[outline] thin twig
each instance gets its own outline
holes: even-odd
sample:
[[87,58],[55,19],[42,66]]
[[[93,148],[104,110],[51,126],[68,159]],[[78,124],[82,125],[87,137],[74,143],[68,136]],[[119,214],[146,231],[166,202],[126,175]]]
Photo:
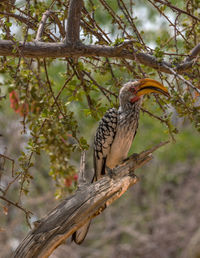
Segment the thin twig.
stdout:
[[14,175],[14,169],[15,161],[9,157],[2,154],[0,154],[0,157],[4,157],[2,158],[7,159],[11,161],[12,163],[12,178]]
[[154,1],[148,0],[148,2],[150,2],[158,11],[164,18],[165,16],[165,19],[169,22],[171,26],[173,26],[175,29],[182,37],[187,43],[188,44],[190,44],[188,40],[186,38],[181,32],[181,31],[178,30],[176,24],[173,24],[170,19],[169,19],[167,15],[164,15],[166,14],[162,11],[160,9],[157,5],[152,2]]
[[169,2],[167,1],[168,2],[160,0],[155,0],[153,1],[158,2],[167,6],[170,7],[170,8],[175,10],[179,12],[179,13],[183,13],[189,16],[198,21],[200,21],[200,18],[197,17],[179,8],[173,5]]
[[117,95],[114,93],[110,91],[98,84],[96,80],[90,75],[91,74],[85,71],[83,71],[88,77],[91,81],[92,79],[92,81],[101,91],[105,96],[110,101],[109,95],[112,95],[116,97],[117,99]]
[[185,79],[182,75],[178,74],[175,70],[169,67],[168,68],[171,72],[173,74],[181,80],[183,81],[194,90],[199,94],[200,94],[200,89],[199,89],[192,84],[192,83]]
[[[112,42],[110,38],[109,38],[105,32],[96,22],[90,15],[86,8],[84,6],[83,8],[83,12],[89,20],[90,23],[93,28],[97,28],[100,33],[98,34],[105,36],[103,37],[107,38],[102,40],[105,42],[111,43]],[[85,21],[83,18],[81,19],[84,21]]]
[[58,26],[61,36],[64,38],[66,33],[65,29],[62,25],[62,24],[57,16],[54,12],[51,12],[50,17],[52,17],[52,18]]
[[[147,49],[147,48],[137,28],[135,24],[134,23],[133,19],[127,9],[125,4],[124,4],[123,0],[118,0],[117,3],[118,1],[118,6],[119,6],[121,10],[124,14],[126,18],[129,22],[139,41],[141,42],[145,49]],[[122,3],[122,7],[121,5]]]
[[4,191],[4,195],[6,195],[7,192],[12,184],[19,178],[20,174],[20,173],[11,181],[10,181]]
[[166,120],[162,119],[161,117],[157,116],[149,111],[141,107],[141,111],[148,114],[150,116],[158,120],[162,123],[166,123]]
[[27,222],[30,228],[31,228],[31,226],[29,222],[29,220],[30,214],[34,214],[30,211],[28,211],[17,203],[12,202],[14,201],[9,200],[3,196],[0,196],[0,200],[1,199],[9,204],[18,208],[24,212],[26,216]]
[[101,3],[111,16],[115,22],[116,23],[117,23],[119,27],[125,34],[128,38],[132,38],[131,37],[128,33],[125,28],[126,27],[125,24],[124,25],[121,19],[113,10],[106,1],[102,0],[100,0]]
[[0,14],[10,17],[14,18],[19,21],[27,25],[31,28],[34,29],[36,28],[36,24],[30,21],[30,17],[28,18],[25,17],[21,15],[13,14],[15,13],[0,12]]
[[43,61],[44,65],[46,78],[47,82],[47,84],[51,93],[52,97],[54,101],[54,102],[58,108],[58,109],[64,118],[65,116],[65,115],[61,109],[61,108],[55,96],[52,88],[51,83],[49,79],[47,68],[46,64],[46,60],[44,59]]

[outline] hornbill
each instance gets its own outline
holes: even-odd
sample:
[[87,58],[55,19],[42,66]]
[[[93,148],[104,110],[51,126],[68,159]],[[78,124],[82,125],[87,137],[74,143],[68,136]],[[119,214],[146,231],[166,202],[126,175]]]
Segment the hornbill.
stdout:
[[[94,176],[92,182],[99,180],[102,176],[106,174],[107,168],[111,169],[115,167],[123,161],[127,156],[138,128],[139,113],[143,98],[143,95],[151,93],[159,93],[163,94],[169,98],[169,94],[166,88],[159,82],[150,78],[146,78],[135,81],[126,83],[121,89],[119,95],[119,103],[120,105],[118,110],[114,108],[109,109],[99,123],[96,133],[94,141]],[[76,243],[81,244],[86,236],[90,225],[90,220],[87,223],[75,232],[72,236],[72,240]]]

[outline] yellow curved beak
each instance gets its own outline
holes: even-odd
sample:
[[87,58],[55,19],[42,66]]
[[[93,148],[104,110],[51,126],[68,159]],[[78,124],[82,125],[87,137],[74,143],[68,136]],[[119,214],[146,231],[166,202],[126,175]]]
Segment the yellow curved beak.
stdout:
[[170,93],[169,95],[167,88],[165,87],[159,82],[155,80],[148,78],[144,78],[146,79],[140,79],[139,81],[139,85],[137,91],[137,96],[141,96],[146,94],[153,93],[153,92],[156,93],[162,94],[168,97],[170,97]]

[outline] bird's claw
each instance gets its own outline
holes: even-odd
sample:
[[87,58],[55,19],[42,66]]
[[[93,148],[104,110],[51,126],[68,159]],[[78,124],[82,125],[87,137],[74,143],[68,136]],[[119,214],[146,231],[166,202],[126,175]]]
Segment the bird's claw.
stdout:
[[137,162],[139,159],[140,155],[136,153],[134,153],[131,155],[131,159],[135,160]]
[[124,159],[122,163],[123,163],[131,159],[133,159],[137,161],[140,155],[136,153],[133,153],[132,155]]
[[110,168],[106,166],[106,168],[105,168],[107,173],[106,174],[111,178],[113,178],[116,174],[113,169],[110,169]]

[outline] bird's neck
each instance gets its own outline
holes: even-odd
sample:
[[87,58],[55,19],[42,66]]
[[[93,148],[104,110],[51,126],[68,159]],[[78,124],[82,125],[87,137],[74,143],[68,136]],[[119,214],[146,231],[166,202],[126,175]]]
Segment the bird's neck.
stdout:
[[139,114],[141,103],[142,102],[138,101],[134,103],[128,103],[130,102],[122,104],[121,104],[119,108],[119,113],[123,114],[123,113],[128,115],[129,114],[134,114],[132,113]]
[[119,110],[118,111],[118,123],[124,131],[124,133],[127,133],[127,131],[135,131],[138,125],[139,116],[140,110],[140,103],[136,103],[132,104],[124,106],[120,106]]
[[114,139],[111,145],[111,148],[107,157],[106,162],[106,166],[110,168],[113,168],[121,162],[126,158],[131,147],[132,143],[133,140],[137,130],[138,124],[140,105],[140,103],[135,103],[133,104],[128,104],[120,107],[118,111],[117,125],[116,132]]

